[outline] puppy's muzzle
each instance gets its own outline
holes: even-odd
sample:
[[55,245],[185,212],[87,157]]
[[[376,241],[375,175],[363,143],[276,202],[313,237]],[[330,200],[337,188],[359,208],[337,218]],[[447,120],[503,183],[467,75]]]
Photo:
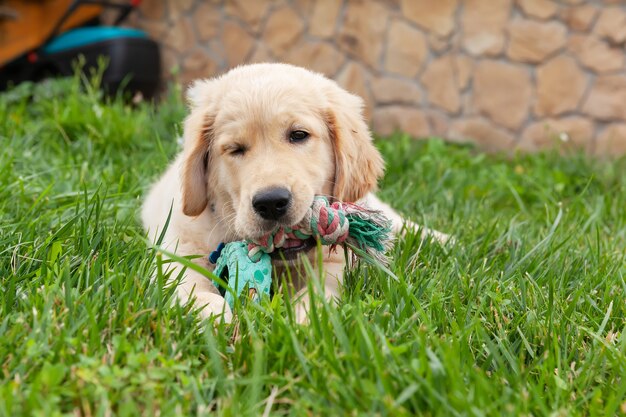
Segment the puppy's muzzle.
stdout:
[[252,205],[256,213],[264,219],[277,221],[284,217],[288,210],[292,202],[292,195],[290,191],[282,187],[275,187],[263,190],[254,195],[252,201]]

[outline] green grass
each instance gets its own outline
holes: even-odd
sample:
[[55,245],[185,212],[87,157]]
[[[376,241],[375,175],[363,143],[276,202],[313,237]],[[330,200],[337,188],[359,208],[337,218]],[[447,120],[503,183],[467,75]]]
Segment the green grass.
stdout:
[[320,303],[308,326],[295,325],[290,304],[280,294],[270,302],[239,307],[239,324],[214,328],[189,307],[172,305],[173,287],[151,279],[158,257],[148,248],[137,217],[143,192],[175,153],[184,109],[177,90],[158,108],[144,104],[132,108],[117,101],[104,105],[93,88],[81,93],[77,79],[38,87],[24,85],[0,98],[0,415],[70,416],[239,415],[425,415],[429,416],[572,415],[596,416],[626,414],[626,260],[626,162],[591,161],[579,155],[490,156],[435,140],[416,142],[399,135],[377,141],[389,164],[379,195],[415,220],[455,235],[458,243],[447,248],[409,236],[394,247],[392,267],[398,282],[373,268],[360,267],[349,274],[342,304],[336,307]]

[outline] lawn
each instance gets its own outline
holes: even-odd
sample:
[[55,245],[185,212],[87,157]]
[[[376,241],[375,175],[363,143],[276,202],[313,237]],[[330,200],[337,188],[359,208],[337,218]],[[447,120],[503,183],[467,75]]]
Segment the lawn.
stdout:
[[626,161],[592,161],[580,155],[489,156],[467,147],[447,145],[440,140],[414,141],[400,135],[376,140],[389,165],[379,195],[416,221],[455,235],[457,243],[446,247],[408,235],[393,248],[391,267],[398,280],[375,268],[361,266],[348,275],[343,300],[338,307],[320,303],[308,326],[295,325],[290,304],[281,294],[261,304],[238,306],[238,324],[218,326],[202,321],[189,306],[172,305],[173,288],[160,273],[150,281],[160,257],[148,245],[138,220],[138,208],[147,187],[176,152],[184,110],[177,89],[158,107],[142,104],[132,107],[116,101],[104,105],[92,87],[81,92],[78,79],[38,86],[24,85],[0,98],[0,416],[306,415],[553,416],[626,415],[626,207]]

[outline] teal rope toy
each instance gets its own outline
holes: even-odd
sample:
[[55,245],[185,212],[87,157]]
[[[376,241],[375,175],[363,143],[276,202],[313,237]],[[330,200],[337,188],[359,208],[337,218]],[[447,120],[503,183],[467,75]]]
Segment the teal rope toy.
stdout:
[[227,291],[214,279],[214,283],[219,289],[232,309],[235,297],[240,296],[245,289],[253,300],[258,301],[261,293],[270,296],[271,282],[271,258],[269,254],[281,248],[297,246],[309,238],[314,238],[322,244],[333,248],[339,245],[354,249],[354,253],[364,254],[382,264],[387,265],[385,253],[390,243],[390,221],[379,212],[366,209],[350,203],[335,202],[331,204],[324,196],[316,196],[312,205],[300,223],[290,227],[280,227],[268,234],[256,239],[232,242],[225,244],[221,243],[216,250],[210,254],[209,261],[215,264],[214,274],[227,283],[231,291]]

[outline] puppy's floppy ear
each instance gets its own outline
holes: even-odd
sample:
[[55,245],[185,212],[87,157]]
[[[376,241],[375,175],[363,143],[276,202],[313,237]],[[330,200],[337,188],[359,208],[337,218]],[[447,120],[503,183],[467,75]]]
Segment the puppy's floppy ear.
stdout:
[[188,91],[188,99],[191,109],[191,113],[186,119],[184,125],[184,155],[181,178],[182,188],[182,206],[184,214],[190,216],[196,216],[202,213],[208,204],[208,175],[207,171],[210,155],[210,148],[213,138],[213,128],[214,118],[203,107],[202,99],[208,84],[201,81],[194,84]]
[[378,179],[384,171],[384,163],[380,154],[373,144],[369,130],[362,116],[363,101],[360,97],[353,95],[335,85],[329,95],[331,108],[327,109],[325,116],[334,150],[335,160],[335,176],[333,192],[333,197],[341,201],[355,202],[376,188]]

